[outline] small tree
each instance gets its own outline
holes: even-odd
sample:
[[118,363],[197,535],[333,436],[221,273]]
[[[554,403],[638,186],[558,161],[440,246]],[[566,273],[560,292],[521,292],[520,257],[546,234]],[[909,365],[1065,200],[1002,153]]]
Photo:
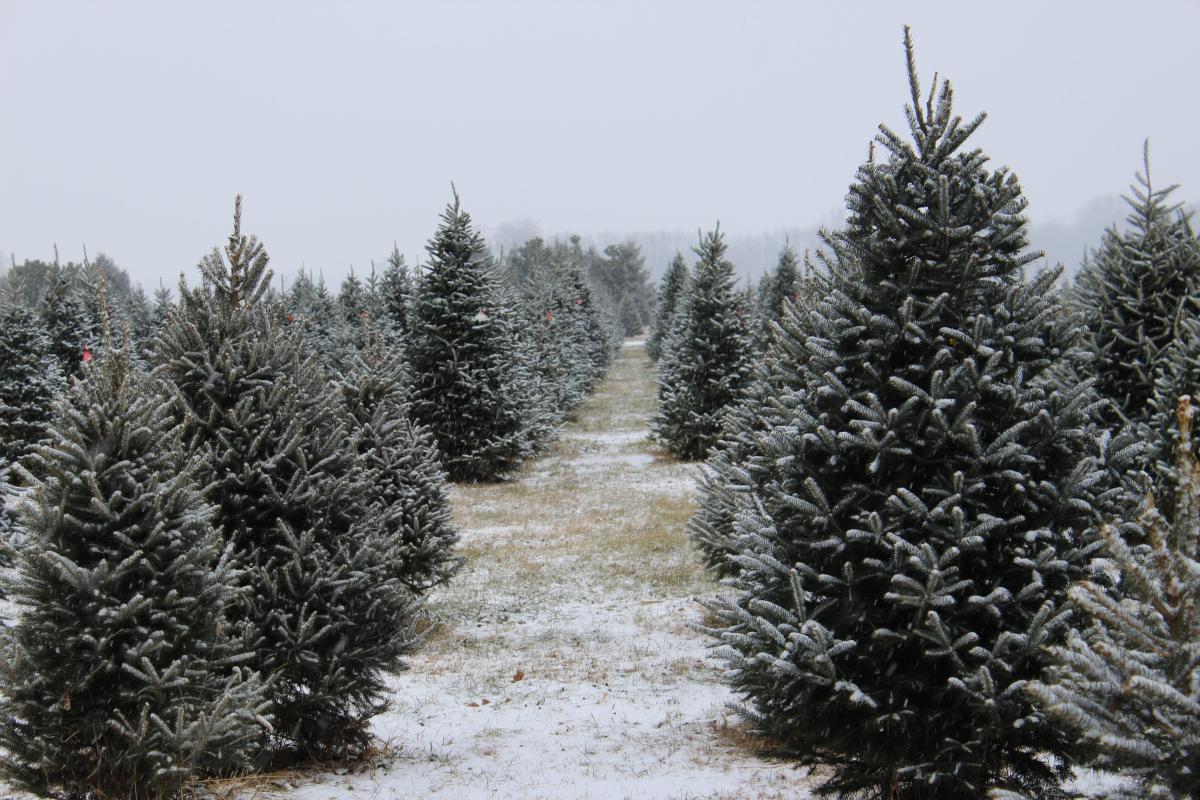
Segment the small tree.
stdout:
[[382,317],[395,333],[403,335],[409,331],[409,316],[413,292],[412,280],[404,257],[400,252],[396,244],[388,257],[388,264],[384,271],[380,284]]
[[688,269],[682,253],[677,253],[664,273],[659,289],[654,320],[645,345],[647,354],[654,362],[659,359],[664,340],[669,333],[672,321],[688,281]]
[[412,384],[408,400],[414,420],[432,432],[452,480],[492,480],[510,473],[533,452],[540,414],[526,360],[519,350],[515,312],[495,276],[482,237],[475,231],[455,192],[454,199],[442,214],[442,223],[428,247],[429,259],[416,290],[410,318],[411,325],[407,355]]
[[22,615],[0,644],[0,770],[13,784],[45,796],[156,798],[170,796],[193,775],[229,772],[249,765],[261,739],[265,705],[261,682],[238,666],[243,652],[224,626],[224,609],[235,600],[234,581],[195,479],[195,471],[180,451],[173,419],[130,369],[125,351],[113,351],[88,368],[60,407],[50,442],[35,452],[37,474],[23,520],[31,539],[21,551],[13,593]]
[[702,238],[696,250],[699,259],[673,322],[660,359],[658,411],[651,424],[656,437],[673,453],[682,459],[699,460],[717,440],[729,410],[738,399],[750,372],[748,353],[748,331],[740,296],[734,289],[733,266],[725,257],[726,247],[721,232],[717,229]]
[[52,400],[64,387],[61,371],[52,352],[50,339],[37,316],[27,308],[9,303],[0,303],[0,458],[9,462],[18,462],[31,447],[42,440],[51,417]]
[[770,341],[772,325],[782,319],[785,305],[789,301],[795,302],[799,297],[801,282],[798,259],[795,251],[789,246],[785,246],[779,255],[777,263],[773,271],[764,277],[757,303],[754,335],[756,348],[761,351],[766,349]]
[[1054,664],[1044,680],[1032,683],[1028,689],[1051,718],[1070,730],[1087,762],[1099,769],[1119,771],[1132,782],[1104,795],[1110,798],[1200,798],[1200,772],[1195,768],[1200,745],[1200,587],[1200,466],[1192,449],[1194,410],[1188,395],[1178,399],[1174,508],[1169,520],[1151,503],[1137,531],[1139,542],[1148,533],[1149,549],[1132,546],[1119,526],[1105,527],[1108,553],[1123,577],[1119,593],[1101,581],[1085,580],[1070,588],[1070,605],[1087,626],[1073,632],[1066,644],[1049,648]]

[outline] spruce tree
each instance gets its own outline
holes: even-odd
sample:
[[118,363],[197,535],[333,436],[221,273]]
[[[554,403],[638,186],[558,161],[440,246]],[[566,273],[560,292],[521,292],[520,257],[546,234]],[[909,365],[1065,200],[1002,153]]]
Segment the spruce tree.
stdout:
[[734,289],[733,266],[725,257],[726,246],[719,228],[702,237],[696,251],[699,259],[676,314],[659,363],[658,410],[651,424],[655,435],[675,456],[690,460],[699,460],[716,441],[729,411],[737,401],[749,375],[748,332],[739,294]]
[[224,610],[235,598],[234,581],[195,478],[196,474],[179,447],[174,421],[130,366],[127,352],[117,349],[87,367],[58,411],[49,443],[38,448],[29,504],[22,509],[30,540],[22,550],[12,591],[22,614],[0,643],[0,773],[14,785],[44,796],[157,798],[170,796],[192,776],[237,771],[251,762],[267,725],[262,681],[239,665],[245,655],[224,624]]
[[1038,255],[1026,251],[1025,202],[1017,178],[1004,168],[989,170],[984,152],[964,147],[984,116],[965,122],[953,115],[950,83],[922,99],[907,29],[905,43],[912,104],[907,110],[911,142],[881,125],[878,141],[887,158],[862,165],[848,196],[849,219],[829,255],[828,291],[810,305],[785,368],[796,370],[795,388],[773,396],[783,420],[749,436],[741,456],[730,594],[707,604],[720,621],[710,632],[754,727],[783,741],[805,765],[823,765],[822,793],[884,799],[981,797],[991,785],[1057,797],[1068,740],[1020,691],[1048,662],[1043,646],[1064,639],[1069,583],[1091,574],[1102,520],[1127,508],[1139,446],[1129,436],[1110,437],[1097,424],[1102,403],[1085,383],[1058,390],[1050,372],[1059,361],[1080,362],[1086,355],[1082,324],[1056,297],[1054,270],[1024,282],[1021,270]]
[[[1144,154],[1144,169],[1126,200],[1131,207],[1127,230],[1109,229],[1099,248],[1087,258],[1074,284],[1075,300],[1087,321],[1097,355],[1093,367],[1099,392],[1113,401],[1120,420],[1150,424],[1155,412],[1155,385],[1160,377],[1166,353],[1189,320],[1200,318],[1200,247],[1187,215],[1179,204],[1172,204],[1168,198],[1177,187],[1155,188],[1150,179],[1148,145]],[[1182,385],[1158,404],[1167,408],[1162,429],[1154,431],[1155,445],[1170,462],[1174,399],[1193,389]]]
[[672,320],[689,278],[687,265],[682,253],[677,253],[664,273],[659,289],[654,320],[645,345],[646,352],[652,361],[658,361],[664,340],[669,332]]
[[[0,601],[8,598],[4,571],[12,567],[19,551],[26,538],[17,519],[15,504],[17,497],[16,491],[10,482],[10,465],[0,455]],[[0,628],[5,626],[5,614],[0,609]]]
[[514,309],[494,273],[483,239],[475,230],[456,193],[453,201],[441,215],[442,223],[428,246],[429,258],[413,298],[407,354],[412,383],[409,400],[414,421],[433,432],[449,476],[455,480],[493,480],[510,473],[533,452],[540,414],[526,360],[520,350]]
[[68,378],[78,374],[85,357],[85,352],[90,355],[98,337],[98,330],[95,319],[90,316],[78,288],[74,269],[62,268],[56,262],[47,276],[47,287],[40,304],[39,312],[50,341],[52,352],[58,362],[62,374]]
[[1135,529],[1139,543],[1147,532],[1148,548],[1132,544],[1120,526],[1105,527],[1109,555],[1122,576],[1119,593],[1101,581],[1083,580],[1069,590],[1070,607],[1081,617],[1066,643],[1051,648],[1054,666],[1043,680],[1028,687],[1050,718],[1070,729],[1087,763],[1101,770],[1121,772],[1132,783],[1103,795],[1110,798],[1200,798],[1200,772],[1196,768],[1200,742],[1200,556],[1197,539],[1200,534],[1200,466],[1192,449],[1194,412],[1190,396],[1179,397],[1174,502],[1169,521],[1152,503]]
[[374,474],[367,483],[372,493],[370,515],[390,543],[388,562],[399,581],[413,593],[423,593],[451,578],[463,561],[453,552],[460,535],[451,523],[446,478],[432,434],[412,423],[404,398],[405,378],[399,356],[384,349],[385,343],[378,337],[351,360],[348,369],[335,379],[357,440],[359,457]]
[[216,522],[246,589],[230,612],[231,621],[254,645],[248,665],[270,679],[278,743],[308,757],[339,757],[361,752],[369,743],[369,719],[384,708],[384,674],[402,668],[401,656],[409,649],[415,605],[390,565],[391,543],[372,517],[374,471],[359,457],[358,436],[342,411],[342,403],[295,326],[284,322],[263,299],[270,282],[268,255],[257,239],[241,233],[240,196],[235,207],[234,226],[223,254],[215,250],[200,263],[203,285],[193,290],[181,285],[180,303],[160,335],[156,373],[168,390],[190,454],[204,465],[201,475],[210,501],[218,507]]
[[409,316],[413,290],[412,281],[404,258],[395,243],[380,283],[382,317],[396,333],[405,334],[409,331]]
[[37,315],[25,307],[0,301],[0,459],[16,463],[44,437],[51,415],[51,401],[64,387],[62,375],[51,348],[50,339]]
[[785,303],[797,300],[800,288],[799,262],[795,252],[788,244],[780,253],[774,270],[764,277],[761,294],[757,299],[757,304],[754,335],[756,347],[759,351],[765,350],[770,340],[772,325],[782,319]]

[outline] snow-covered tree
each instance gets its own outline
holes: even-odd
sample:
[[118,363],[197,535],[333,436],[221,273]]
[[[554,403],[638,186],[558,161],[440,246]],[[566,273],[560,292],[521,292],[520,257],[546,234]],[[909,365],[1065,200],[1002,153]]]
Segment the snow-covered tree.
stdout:
[[1197,768],[1200,734],[1200,468],[1193,451],[1193,409],[1190,396],[1179,397],[1174,502],[1170,520],[1150,503],[1137,530],[1148,534],[1148,549],[1131,544],[1118,526],[1105,527],[1109,555],[1122,576],[1119,592],[1102,581],[1082,580],[1069,590],[1070,606],[1081,618],[1066,644],[1050,647],[1054,665],[1045,679],[1028,687],[1048,716],[1071,731],[1087,762],[1100,769],[1120,772],[1131,782],[1102,796],[1132,800],[1200,797],[1200,772]]
[[772,324],[777,323],[783,316],[785,302],[797,300],[801,286],[799,263],[796,253],[790,246],[785,246],[780,253],[774,270],[765,276],[760,287],[760,294],[756,301],[755,328],[754,333],[756,348],[760,351],[765,350],[770,340]]
[[[6,582],[3,576],[3,571],[13,566],[14,561],[26,538],[17,518],[15,506],[16,492],[10,482],[10,465],[0,455],[0,600],[7,598]],[[0,615],[0,628],[5,625],[4,617]]]
[[717,229],[704,236],[695,251],[699,258],[675,315],[659,361],[658,410],[651,424],[655,435],[675,456],[690,460],[700,459],[717,440],[729,410],[739,399],[750,372],[748,329],[739,294],[734,289],[733,265],[724,257],[727,249],[721,232]]
[[0,642],[0,772],[15,785],[44,796],[167,798],[193,775],[232,772],[245,768],[259,749],[264,727],[265,696],[259,677],[241,667],[242,645],[224,625],[224,609],[235,600],[235,583],[196,481],[196,472],[179,447],[174,421],[130,365],[127,352],[115,349],[87,367],[59,408],[49,442],[34,453],[37,474],[23,516],[29,540],[21,551],[11,593],[22,613]]
[[430,432],[413,424],[404,400],[405,378],[399,355],[387,351],[381,337],[376,337],[370,346],[354,356],[347,369],[335,379],[355,432],[360,458],[373,475],[367,480],[372,496],[370,516],[391,543],[388,561],[399,579],[410,591],[422,593],[452,577],[463,560],[453,552],[459,536],[451,522],[448,494],[436,444]]
[[645,348],[648,356],[655,362],[659,359],[664,340],[669,332],[674,315],[689,278],[687,265],[682,253],[677,253],[669,265],[660,283],[655,311],[655,317],[646,340]]
[[395,243],[388,259],[388,263],[380,282],[382,317],[394,331],[402,335],[409,331],[409,314],[412,303],[413,287],[407,264]]
[[1053,270],[1025,283],[1020,273],[1038,254],[1026,251],[1025,202],[1017,178],[1004,168],[989,171],[985,153],[965,146],[984,116],[965,122],[953,115],[950,83],[922,98],[907,30],[905,40],[912,104],[907,110],[911,141],[882,126],[876,140],[887,157],[863,164],[849,193],[847,228],[831,238],[827,292],[811,302],[794,343],[795,388],[771,398],[783,420],[751,436],[741,457],[730,594],[710,601],[716,649],[754,727],[782,741],[804,764],[824,766],[821,791],[851,798],[979,798],[993,785],[1055,797],[1069,740],[1062,728],[1048,723],[1021,688],[1048,663],[1044,646],[1063,640],[1067,625],[1063,607],[1069,583],[1091,575],[1102,520],[1127,511],[1140,447],[1129,436],[1111,437],[1097,424],[1102,403],[1085,383],[1059,391],[1049,375],[1055,364],[1086,357],[1083,325],[1058,299]]
[[64,387],[64,382],[47,333],[38,316],[26,307],[0,301],[0,459],[15,462],[21,459],[29,449],[43,438],[51,416],[51,401]]
[[476,231],[456,195],[441,217],[442,223],[428,246],[429,259],[418,283],[409,316],[410,330],[407,354],[412,384],[408,398],[414,421],[433,432],[450,478],[457,480],[493,480],[510,473],[530,455],[537,440],[540,412],[525,359],[519,349],[516,317],[508,296],[495,275],[483,239]]
[[51,267],[47,280],[47,286],[40,303],[39,312],[50,341],[52,351],[64,376],[69,377],[78,374],[85,356],[85,350],[90,356],[98,338],[99,328],[95,319],[90,316],[81,296],[75,275],[75,270],[63,268],[56,264]]
[[270,280],[267,254],[256,238],[242,234],[239,197],[224,257],[216,249],[200,263],[203,284],[193,290],[181,285],[180,303],[159,335],[157,375],[168,390],[190,454],[202,463],[201,479],[218,510],[215,520],[246,590],[230,610],[231,621],[254,643],[250,666],[269,678],[278,738],[304,755],[330,757],[360,752],[369,742],[368,720],[384,707],[384,674],[402,667],[400,659],[410,646],[414,604],[391,565],[392,544],[372,518],[373,474],[358,456],[358,436],[343,412],[341,398],[306,347],[298,326],[287,324],[264,299]]
[[[1200,246],[1186,213],[1168,198],[1177,187],[1155,188],[1151,182],[1147,144],[1143,171],[1127,200],[1131,208],[1127,230],[1108,229],[1099,248],[1087,258],[1073,285],[1076,302],[1089,326],[1097,355],[1093,367],[1099,392],[1113,401],[1120,419],[1138,423],[1150,423],[1155,412],[1155,384],[1159,380],[1166,353],[1189,320],[1200,318]],[[1166,426],[1156,432],[1156,445],[1170,462],[1174,399],[1193,388],[1180,385],[1158,403],[1166,410],[1159,422]]]

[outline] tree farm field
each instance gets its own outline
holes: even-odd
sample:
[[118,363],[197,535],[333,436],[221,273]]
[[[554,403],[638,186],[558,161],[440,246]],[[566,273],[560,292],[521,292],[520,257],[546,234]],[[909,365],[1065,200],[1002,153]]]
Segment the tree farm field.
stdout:
[[221,797],[247,799],[283,796],[311,800],[339,798],[658,798],[678,800],[809,797],[804,772],[769,754],[769,744],[745,735],[717,663],[707,657],[706,636],[690,627],[705,615],[694,598],[720,591],[685,538],[684,525],[693,511],[694,464],[679,463],[647,438],[647,422],[654,409],[655,373],[639,339],[627,340],[616,363],[547,455],[528,463],[518,477],[508,482],[453,486],[450,504],[463,537],[457,552],[466,559],[460,572],[428,598],[426,640],[408,660],[409,670],[394,679],[390,710],[373,721],[384,752],[358,770],[258,775],[248,781],[212,781],[203,788]]

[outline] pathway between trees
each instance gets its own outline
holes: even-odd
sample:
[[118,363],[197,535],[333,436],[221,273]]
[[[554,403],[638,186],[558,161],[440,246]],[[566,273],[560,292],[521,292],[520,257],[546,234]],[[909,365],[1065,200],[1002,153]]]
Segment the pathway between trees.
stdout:
[[[718,590],[686,543],[682,527],[693,510],[693,465],[677,464],[646,438],[654,405],[654,372],[640,341],[628,341],[611,372],[549,455],[530,464],[518,480],[504,484],[454,487],[452,502],[467,562],[458,577],[431,597],[429,608],[438,625],[410,662],[411,670],[395,679],[392,711],[377,720],[376,731],[396,754],[373,771],[298,780],[288,797],[307,798],[678,798],[805,798],[803,772],[753,755],[755,743],[737,735],[717,663],[706,658],[705,637],[687,627],[704,613],[691,598]],[[286,778],[263,790],[284,790]]]

